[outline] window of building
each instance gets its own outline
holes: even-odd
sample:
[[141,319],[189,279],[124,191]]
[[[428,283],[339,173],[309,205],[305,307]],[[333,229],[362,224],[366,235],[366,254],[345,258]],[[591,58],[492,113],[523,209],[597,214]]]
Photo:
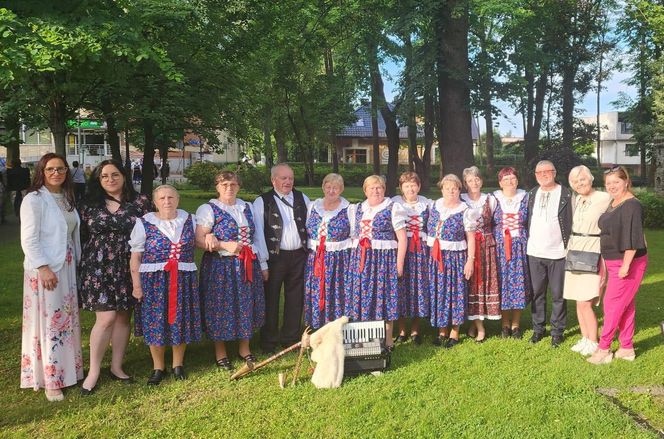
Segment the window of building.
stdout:
[[344,155],[345,159],[345,163],[352,163],[367,164],[367,149],[346,149]]
[[363,118],[358,118],[356,125],[358,127],[365,127]]
[[633,134],[633,127],[631,122],[627,122],[621,121],[620,123],[621,129],[620,127],[621,133],[622,134]]
[[624,155],[627,157],[634,157],[639,155],[639,149],[637,145],[638,144],[626,144],[625,146]]

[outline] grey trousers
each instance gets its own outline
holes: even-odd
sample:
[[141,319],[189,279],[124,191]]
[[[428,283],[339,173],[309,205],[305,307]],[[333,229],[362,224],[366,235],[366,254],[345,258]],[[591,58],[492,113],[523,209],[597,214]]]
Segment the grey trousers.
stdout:
[[565,258],[559,259],[550,259],[528,256],[530,276],[533,289],[533,296],[531,305],[533,329],[535,333],[544,333],[546,322],[546,307],[547,303],[546,296],[547,287],[550,288],[552,297],[552,310],[550,320],[552,335],[563,335],[566,325],[567,310],[566,309],[566,302],[563,296],[564,281],[565,273],[564,269],[565,263]]

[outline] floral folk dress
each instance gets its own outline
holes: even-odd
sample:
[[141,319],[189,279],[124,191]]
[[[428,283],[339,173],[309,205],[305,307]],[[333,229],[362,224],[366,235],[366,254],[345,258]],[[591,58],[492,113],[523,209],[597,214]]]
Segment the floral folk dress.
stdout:
[[200,286],[203,311],[203,329],[208,338],[215,341],[226,341],[251,338],[253,333],[263,325],[265,317],[265,298],[260,260],[265,260],[267,256],[267,249],[259,250],[259,243],[257,239],[251,205],[240,200],[230,207],[214,199],[197,209],[197,224],[210,229],[217,239],[224,242],[236,241],[244,245],[239,255],[230,254],[224,250],[204,253],[201,264],[200,277]]
[[519,189],[512,199],[506,198],[501,191],[495,191],[493,195],[498,202],[493,215],[494,223],[494,236],[496,243],[499,279],[501,287],[501,310],[519,310],[524,309],[531,296],[531,285],[529,275],[528,261],[526,252],[528,235],[527,221],[528,209],[528,193]]
[[432,200],[419,196],[415,203],[408,203],[402,196],[394,196],[393,201],[401,205],[405,212],[408,243],[403,275],[399,282],[399,309],[400,317],[428,317],[430,312],[429,265],[430,249],[427,245],[427,224],[429,217]]
[[199,341],[201,337],[200,299],[194,257],[195,237],[193,216],[182,210],[178,210],[178,216],[172,220],[162,220],[152,213],[147,214],[137,222],[132,232],[130,243],[132,252],[143,252],[140,270],[143,300],[136,310],[139,325],[146,344],[156,346],[171,346]]
[[82,205],[80,210],[81,220],[82,254],[78,272],[79,286],[78,291],[81,308],[91,311],[106,311],[129,310],[135,303],[132,293],[132,286],[129,265],[130,252],[129,239],[137,218],[141,217],[151,210],[151,203],[145,195],[138,195],[134,201],[122,203],[116,212],[112,213],[104,206]]
[[467,260],[467,250],[466,231],[473,231],[477,220],[473,215],[474,211],[462,202],[455,207],[449,208],[444,206],[442,197],[434,203],[428,222],[427,229],[429,233],[427,243],[431,248],[431,256],[429,260],[429,281],[431,294],[430,321],[433,327],[443,328],[452,325],[460,325],[465,321],[467,286],[467,282],[464,276],[464,267]]
[[304,322],[315,329],[344,315],[345,309],[345,274],[350,268],[349,261],[352,244],[350,232],[350,219],[352,208],[346,199],[342,198],[339,206],[330,212],[323,208],[323,200],[319,199],[311,203],[306,224],[309,241],[309,252],[305,269]]
[[47,194],[54,197],[64,216],[67,223],[67,248],[64,265],[56,274],[58,281],[55,290],[45,290],[43,286],[37,270],[25,270],[24,276],[22,344],[20,388],[26,388],[55,390],[74,385],[84,377],[81,347],[81,340],[76,281],[76,262],[74,258],[74,250],[73,233],[78,233],[76,211],[68,211],[65,206],[63,194]]
[[461,198],[472,209],[476,211],[477,222],[475,228],[475,255],[473,275],[469,282],[469,290],[467,308],[467,320],[474,320],[497,320],[501,319],[500,296],[500,286],[498,280],[498,271],[496,253],[496,243],[493,233],[493,213],[498,205],[494,196],[489,194],[482,194],[478,200],[471,199],[464,193]]
[[393,321],[399,319],[399,299],[397,267],[397,241],[395,231],[405,227],[405,214],[402,207],[386,198],[382,203],[371,208],[367,201],[361,202],[357,208],[352,228],[354,239],[354,245],[350,258],[350,268],[346,274],[346,295],[345,302],[346,316],[355,321],[369,321],[378,320]]

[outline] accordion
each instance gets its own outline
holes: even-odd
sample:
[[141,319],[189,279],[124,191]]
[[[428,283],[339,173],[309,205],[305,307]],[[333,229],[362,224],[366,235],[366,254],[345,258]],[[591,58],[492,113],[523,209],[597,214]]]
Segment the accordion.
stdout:
[[386,349],[385,342],[386,333],[384,321],[369,321],[367,322],[351,322],[344,325],[342,329],[345,354],[344,367],[344,376],[350,376],[377,371],[383,371],[389,366],[391,358],[390,352]]

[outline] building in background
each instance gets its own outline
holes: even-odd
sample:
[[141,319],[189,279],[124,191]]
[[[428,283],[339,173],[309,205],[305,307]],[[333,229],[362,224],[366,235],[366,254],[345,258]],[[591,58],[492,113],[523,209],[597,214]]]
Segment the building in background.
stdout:
[[[616,111],[611,112],[600,113],[599,117],[600,123],[600,153],[599,164],[603,167],[609,167],[613,165],[622,165],[639,175],[643,175],[640,168],[640,153],[633,137],[632,124],[625,120],[623,113]],[[580,118],[587,124],[592,125],[596,125],[597,121],[597,116],[588,116]],[[592,155],[597,159],[597,152]]]

